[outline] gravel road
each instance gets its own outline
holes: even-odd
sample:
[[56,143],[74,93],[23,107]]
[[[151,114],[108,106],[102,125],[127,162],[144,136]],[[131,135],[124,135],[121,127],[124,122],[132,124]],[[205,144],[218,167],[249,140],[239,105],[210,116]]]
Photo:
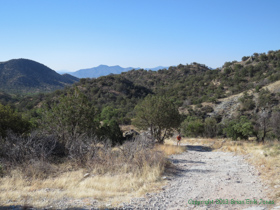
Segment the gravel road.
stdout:
[[[231,153],[210,151],[209,148],[201,146],[188,146],[188,151],[178,155],[174,155],[170,157],[170,161],[177,167],[175,174],[166,177],[169,181],[167,186],[163,187],[162,192],[156,193],[146,194],[145,198],[140,198],[134,199],[129,203],[123,203],[120,207],[127,209],[249,209],[270,209],[278,208],[274,204],[260,204],[261,201],[270,201],[267,197],[264,189],[268,189],[261,182],[259,178],[259,174],[254,168],[246,162],[242,156],[236,156]],[[194,201],[202,201],[202,203],[195,205]]]

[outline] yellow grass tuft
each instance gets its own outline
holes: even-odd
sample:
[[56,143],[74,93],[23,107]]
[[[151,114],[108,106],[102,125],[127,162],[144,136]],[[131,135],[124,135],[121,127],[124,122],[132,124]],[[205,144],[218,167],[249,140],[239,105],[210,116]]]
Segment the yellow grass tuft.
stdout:
[[169,156],[175,154],[179,154],[186,151],[186,146],[179,146],[167,144],[163,144],[165,145],[157,145],[155,149],[159,151],[165,152],[163,153],[167,156]]

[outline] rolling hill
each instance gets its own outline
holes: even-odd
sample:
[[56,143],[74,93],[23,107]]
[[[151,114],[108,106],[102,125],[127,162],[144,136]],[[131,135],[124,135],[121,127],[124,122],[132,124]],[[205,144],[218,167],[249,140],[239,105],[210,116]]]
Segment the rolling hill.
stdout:
[[65,86],[70,85],[79,80],[78,78],[75,78],[69,75],[63,76],[57,73],[53,70],[44,65],[34,61],[26,59],[14,59],[4,62],[0,62],[0,90],[10,93],[21,93],[21,94],[41,92],[48,92],[65,87]]

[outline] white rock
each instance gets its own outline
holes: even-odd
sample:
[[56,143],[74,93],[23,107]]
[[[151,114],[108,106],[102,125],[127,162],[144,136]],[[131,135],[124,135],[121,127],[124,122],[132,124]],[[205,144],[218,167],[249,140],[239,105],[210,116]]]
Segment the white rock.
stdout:
[[84,178],[86,178],[90,176],[90,173],[86,173],[85,175],[84,173]]

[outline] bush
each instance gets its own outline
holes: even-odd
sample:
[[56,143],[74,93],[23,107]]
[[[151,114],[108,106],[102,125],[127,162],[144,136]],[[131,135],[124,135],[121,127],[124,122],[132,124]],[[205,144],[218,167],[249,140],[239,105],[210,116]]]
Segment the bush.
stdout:
[[226,126],[225,124],[224,132],[227,136],[228,137],[234,139],[232,140],[237,140],[238,138],[247,140],[249,137],[249,136],[253,135],[253,131],[254,132],[252,123],[244,116],[241,116],[240,119],[230,120],[232,121],[227,122]]
[[4,176],[5,172],[4,173],[4,169],[2,165],[0,165],[0,177]]
[[182,123],[181,128],[181,129],[184,135],[187,136],[193,137],[202,136],[204,131],[204,125],[202,121],[202,120],[191,117],[189,117]]
[[28,133],[31,129],[31,123],[27,120],[22,118],[22,116],[13,110],[11,107],[0,104],[0,137],[5,138],[9,130],[15,133],[20,134]]
[[248,95],[248,94],[246,91],[244,94],[239,100],[241,102],[242,108],[241,107],[242,111],[246,111],[251,110],[255,108],[255,103],[253,99],[253,95]]
[[243,56],[242,59],[242,61],[245,61],[249,59],[249,56]]
[[152,168],[158,168],[162,173],[164,167],[166,163],[166,160],[163,153],[158,151],[154,151],[154,142],[150,139],[143,136],[139,136],[131,141],[127,141],[122,145],[114,149],[108,144],[105,144],[101,147],[96,148],[97,151],[91,157],[88,163],[95,173],[102,174],[107,174],[105,173],[114,174],[118,174],[129,173],[141,175],[146,171]]
[[264,107],[268,106],[272,104],[274,98],[271,92],[267,89],[262,89],[259,94],[258,101],[258,106],[263,107]]
[[45,161],[49,160],[53,153],[56,148],[56,139],[52,136],[43,136],[35,132],[31,133],[31,135],[27,137],[20,136],[14,133],[9,132],[5,138],[0,141],[0,156],[5,160],[14,165],[25,163],[33,160],[36,161]]
[[110,142],[112,146],[114,146],[118,144],[122,144],[124,140],[124,138],[121,130],[118,124],[115,120],[112,120],[107,123],[106,123],[101,127],[99,135],[101,139],[105,139],[103,140],[109,139]]
[[98,112],[95,108],[90,102],[86,96],[81,93],[76,89],[74,93],[69,93],[65,96],[61,96],[58,103],[54,103],[44,109],[43,114],[43,119],[41,129],[43,133],[49,134],[57,136],[60,143],[64,144],[66,149],[70,150],[78,139],[82,139],[88,137],[96,135],[98,132],[99,127]]
[[204,128],[204,133],[206,137],[208,137],[212,138],[216,136],[217,134],[217,122],[215,118],[207,118],[205,119]]
[[202,106],[201,111],[202,111],[206,113],[210,113],[214,111],[214,110],[211,106],[207,105],[203,107]]

